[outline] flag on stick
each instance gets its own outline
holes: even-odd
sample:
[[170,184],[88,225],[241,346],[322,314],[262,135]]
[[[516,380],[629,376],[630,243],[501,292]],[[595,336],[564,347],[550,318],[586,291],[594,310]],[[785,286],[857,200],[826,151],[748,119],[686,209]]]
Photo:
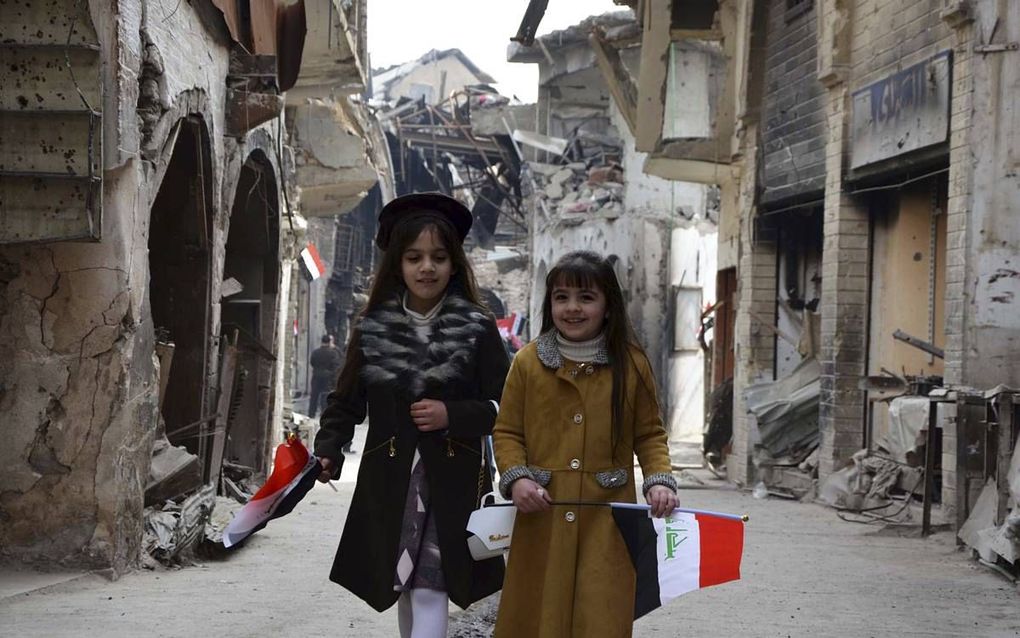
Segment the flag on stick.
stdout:
[[665,519],[651,518],[648,514],[648,506],[625,503],[611,503],[612,512],[632,560],[637,575],[634,618],[636,619],[687,592],[739,579],[745,517],[694,510],[677,509]]
[[288,514],[313,486],[321,470],[317,457],[311,455],[297,437],[290,433],[285,442],[276,448],[273,471],[266,482],[243,508],[237,512],[223,533],[223,545],[229,548],[239,543],[255,532],[265,527],[268,521]]

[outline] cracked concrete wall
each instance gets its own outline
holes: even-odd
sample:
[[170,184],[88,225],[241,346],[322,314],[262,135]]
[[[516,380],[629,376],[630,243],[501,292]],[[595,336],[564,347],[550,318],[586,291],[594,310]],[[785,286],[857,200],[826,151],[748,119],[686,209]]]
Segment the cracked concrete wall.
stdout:
[[[0,447],[0,558],[125,571],[137,559],[142,537],[142,500],[158,418],[158,371],[154,356],[154,331],[149,304],[148,230],[150,209],[172,153],[171,133],[181,116],[200,116],[209,132],[211,166],[202,167],[209,176],[213,217],[211,334],[218,333],[219,297],[229,213],[240,165],[254,147],[265,147],[278,178],[274,129],[268,124],[240,143],[223,137],[225,77],[229,63],[225,34],[209,32],[209,22],[186,2],[167,12],[141,0],[118,2],[116,14],[102,3],[90,3],[102,43],[106,84],[104,136],[109,150],[104,167],[103,241],[96,243],[62,243],[0,247],[0,414],[0,435],[6,443]],[[209,369],[216,370],[214,341]]]
[[[951,163],[950,194],[959,196],[965,208],[969,199],[969,215],[956,217],[951,204],[949,268],[964,270],[962,285],[953,291],[962,294],[948,299],[950,318],[961,337],[946,344],[961,361],[951,375],[947,364],[948,380],[984,390],[999,384],[1020,387],[1020,254],[1020,129],[1015,102],[1020,86],[1020,68],[1015,62],[1017,53],[1008,51],[967,57],[958,54],[954,70],[954,93],[970,93],[971,107],[967,129],[960,131],[960,142],[968,144]],[[996,32],[994,43],[1020,42],[1020,4],[993,0],[974,2],[974,22],[963,28],[977,35]],[[960,34],[964,42],[970,40],[969,33]]]
[[103,242],[96,244],[60,244],[5,248],[0,251],[0,410],[5,416],[0,432],[7,444],[0,448],[0,465],[4,473],[0,495],[0,543],[6,556],[98,567],[124,568],[136,557],[141,538],[141,494],[147,474],[157,407],[152,329],[142,329],[147,305],[143,278],[147,275],[145,230],[147,211],[138,203],[138,191],[143,190],[144,173],[137,161],[122,169],[106,172],[104,185],[107,211]]

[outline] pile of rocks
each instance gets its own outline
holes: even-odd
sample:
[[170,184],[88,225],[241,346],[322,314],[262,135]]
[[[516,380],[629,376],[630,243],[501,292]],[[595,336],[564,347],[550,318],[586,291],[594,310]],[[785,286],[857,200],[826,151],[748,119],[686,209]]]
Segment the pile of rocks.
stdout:
[[545,208],[550,214],[564,216],[585,216],[616,217],[623,213],[623,168],[617,163],[589,166],[583,162],[576,162],[563,165],[558,165],[530,162],[529,166],[535,181],[535,195],[545,201]]

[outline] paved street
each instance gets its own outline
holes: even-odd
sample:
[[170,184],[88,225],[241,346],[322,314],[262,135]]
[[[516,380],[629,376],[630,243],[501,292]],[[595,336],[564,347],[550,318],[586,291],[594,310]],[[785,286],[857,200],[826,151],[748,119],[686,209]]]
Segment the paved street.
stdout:
[[[775,499],[760,501],[715,481],[708,489],[686,490],[681,496],[685,506],[749,513],[742,581],[689,594],[636,623],[635,636],[946,636],[1020,636],[1020,591],[958,550],[950,533],[944,532],[923,540],[839,520],[828,508]],[[379,615],[326,578],[353,487],[349,473],[336,493],[320,484],[290,516],[272,523],[230,558],[180,570],[131,573],[114,583],[94,574],[27,593],[6,596],[0,603],[0,635],[26,637],[99,636],[106,637],[163,636],[355,636],[362,638],[397,636],[395,609]],[[484,603],[454,619],[452,636],[483,636],[494,605]]]

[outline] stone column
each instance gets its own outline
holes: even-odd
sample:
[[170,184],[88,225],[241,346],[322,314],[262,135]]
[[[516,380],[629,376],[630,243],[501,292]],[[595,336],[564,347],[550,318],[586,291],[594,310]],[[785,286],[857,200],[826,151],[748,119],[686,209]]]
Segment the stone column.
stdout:
[[[973,189],[973,158],[971,129],[973,116],[973,88],[972,49],[973,25],[966,11],[948,9],[942,13],[943,19],[956,29],[952,72],[953,80],[950,122],[950,164],[948,181],[945,313],[945,331],[946,335],[944,381],[948,385],[959,385],[964,383],[966,354],[964,337],[967,326],[968,310],[971,306],[967,291],[967,263],[968,231]],[[942,424],[942,510],[947,521],[956,521],[957,482],[959,461],[957,457],[958,431],[956,418],[948,418]]]
[[860,377],[866,373],[869,275],[869,219],[867,207],[843,192],[843,159],[848,140],[849,92],[845,82],[834,82],[829,86],[827,113],[826,180],[823,235],[821,323],[821,393],[819,423],[821,434],[819,476],[822,480],[848,462],[852,454],[863,447],[865,419],[865,395],[858,387]]
[[[755,227],[756,210],[754,206],[756,165],[754,161],[756,154],[753,148],[745,154],[741,174],[737,212],[741,217],[740,241],[737,271],[738,280],[736,297],[737,301],[734,354],[735,362],[732,452],[728,460],[728,477],[740,485],[749,485],[755,479],[752,461],[753,446],[756,439],[753,417],[748,415],[743,393],[748,385],[773,378],[775,345],[773,333],[762,327],[762,321],[771,322],[775,314],[777,263],[777,246],[772,238],[756,236]],[[757,138],[756,131],[750,129],[744,137],[749,141]]]

